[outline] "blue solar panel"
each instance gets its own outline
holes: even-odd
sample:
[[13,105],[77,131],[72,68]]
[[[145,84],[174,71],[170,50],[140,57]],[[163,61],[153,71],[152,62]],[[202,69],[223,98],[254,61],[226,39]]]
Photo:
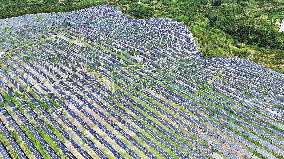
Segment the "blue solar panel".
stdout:
[[4,102],[4,99],[0,93],[0,102]]
[[[283,102],[282,95],[283,75],[269,71],[254,63],[244,59],[219,57],[210,59],[206,59],[200,56],[189,31],[183,26],[169,19],[132,20],[126,18],[119,13],[107,7],[99,7],[70,13],[46,15],[46,20],[40,22],[30,17],[31,25],[36,25],[34,30],[13,32],[9,39],[7,34],[0,35],[6,39],[4,47],[16,46],[24,42],[37,42],[29,46],[25,45],[16,50],[12,51],[8,59],[2,59],[2,65],[10,69],[1,72],[1,90],[13,98],[23,91],[25,97],[36,106],[36,110],[31,110],[21,98],[16,97],[22,106],[40,127],[49,135],[59,148],[71,158],[74,158],[68,149],[53,134],[39,118],[41,113],[71,144],[84,158],[92,158],[67,132],[69,130],[101,158],[107,158],[101,150],[105,148],[110,151],[114,157],[120,158],[124,156],[120,150],[127,152],[132,158],[139,158],[136,148],[150,158],[157,157],[149,151],[149,147],[160,155],[166,158],[178,157],[182,158],[191,157],[196,158],[211,157],[212,153],[222,154],[227,157],[237,158],[235,151],[252,158],[256,152],[266,157],[272,157],[270,151],[279,155],[283,155],[279,148],[283,143],[277,141],[284,135],[281,131],[282,112]],[[76,120],[84,128],[101,144],[102,148],[96,146],[93,141],[81,132],[76,125],[69,121],[66,115]],[[85,119],[94,124],[110,138],[119,148],[112,145],[88,124]],[[9,103],[21,121],[28,125],[29,121],[14,106]],[[98,119],[84,108],[87,108],[98,115]],[[74,18],[73,14],[84,19],[84,25],[79,18]],[[240,133],[255,141],[247,141]],[[16,26],[21,27],[20,22],[14,22]],[[65,126],[60,125],[56,120],[63,122]],[[53,101],[49,100],[46,95],[50,95]],[[48,109],[41,104],[48,104]],[[0,95],[0,103],[4,99]],[[265,149],[259,148],[260,143]],[[174,155],[168,154],[170,150]],[[203,142],[208,142],[209,146]],[[118,132],[120,137],[116,136]]]

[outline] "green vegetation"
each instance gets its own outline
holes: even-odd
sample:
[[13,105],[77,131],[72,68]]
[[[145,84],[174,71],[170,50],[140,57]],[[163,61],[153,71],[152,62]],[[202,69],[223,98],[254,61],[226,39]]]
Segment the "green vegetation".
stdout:
[[15,151],[12,147],[12,146],[8,140],[1,131],[0,133],[0,140],[2,144],[6,147],[7,151],[12,158],[19,159],[19,157]]
[[189,1],[181,0],[174,0],[164,1],[154,0],[152,1],[146,0],[133,1],[127,0],[61,0],[61,4],[58,0],[39,1],[37,0],[27,0],[29,1],[19,0],[14,1],[6,0],[1,0],[0,18],[4,18],[42,12],[58,12],[74,10],[104,4],[112,5],[129,17],[134,18],[146,19],[152,17],[167,17],[172,18],[186,25],[194,35],[200,51],[206,57],[224,56],[229,57],[242,57],[251,60],[271,69],[284,73],[284,38],[283,33],[278,32],[278,25],[274,24],[277,18],[284,19],[284,1],[280,0],[263,1],[263,0],[258,1],[250,0],[228,0],[219,2],[218,0],[193,0]]

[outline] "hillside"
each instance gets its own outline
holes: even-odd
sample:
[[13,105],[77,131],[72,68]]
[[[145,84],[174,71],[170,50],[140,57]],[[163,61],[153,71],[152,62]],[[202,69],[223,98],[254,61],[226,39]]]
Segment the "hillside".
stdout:
[[151,1],[147,0],[132,1],[128,0],[60,0],[64,3],[58,3],[58,0],[47,0],[43,1],[35,0],[2,0],[0,3],[0,18],[13,17],[26,14],[44,12],[57,12],[68,11],[93,6],[105,4],[111,5],[122,12],[129,17],[136,18],[143,18],[145,19],[153,17],[164,18],[171,18],[181,22],[189,28],[194,36],[202,56],[211,58],[220,56],[229,57],[239,57],[251,60],[265,67],[284,73],[284,33],[278,33],[279,27],[276,23],[276,19],[284,19],[284,0],[272,0],[268,1],[262,0],[223,0],[220,6],[211,4],[213,0],[170,0],[166,1],[156,0]]
[[71,12],[27,15],[0,20],[0,47],[1,51],[0,64],[0,149],[2,158],[150,158],[284,158],[284,127],[283,122],[284,94],[284,74],[265,68],[258,64],[243,58],[205,58],[201,56],[192,34],[186,26],[167,18],[151,18],[147,20],[129,19],[121,12],[109,6],[98,6]]

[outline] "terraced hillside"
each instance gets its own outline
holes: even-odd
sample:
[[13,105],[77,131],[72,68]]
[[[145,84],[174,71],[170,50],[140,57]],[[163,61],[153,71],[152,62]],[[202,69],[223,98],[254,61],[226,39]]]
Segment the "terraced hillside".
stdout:
[[108,6],[100,6],[67,13],[39,14],[0,20],[0,86],[0,139],[1,158],[145,158],[284,158],[284,121],[283,117],[284,103],[284,75],[262,67],[255,63],[240,58],[221,58],[205,59],[200,56],[193,41],[193,37],[185,27],[170,19],[156,19],[140,20],[128,19],[119,12]]

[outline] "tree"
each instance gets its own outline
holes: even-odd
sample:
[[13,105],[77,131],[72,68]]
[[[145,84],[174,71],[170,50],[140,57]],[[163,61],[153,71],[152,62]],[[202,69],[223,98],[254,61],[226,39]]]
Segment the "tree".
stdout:
[[152,8],[148,5],[139,3],[132,3],[134,4],[130,4],[130,9],[129,11],[130,15],[134,16],[136,18],[142,19],[146,19],[151,17],[153,16],[153,12]]
[[221,6],[221,2],[222,4],[221,0],[213,0],[213,1],[212,5],[215,6]]

